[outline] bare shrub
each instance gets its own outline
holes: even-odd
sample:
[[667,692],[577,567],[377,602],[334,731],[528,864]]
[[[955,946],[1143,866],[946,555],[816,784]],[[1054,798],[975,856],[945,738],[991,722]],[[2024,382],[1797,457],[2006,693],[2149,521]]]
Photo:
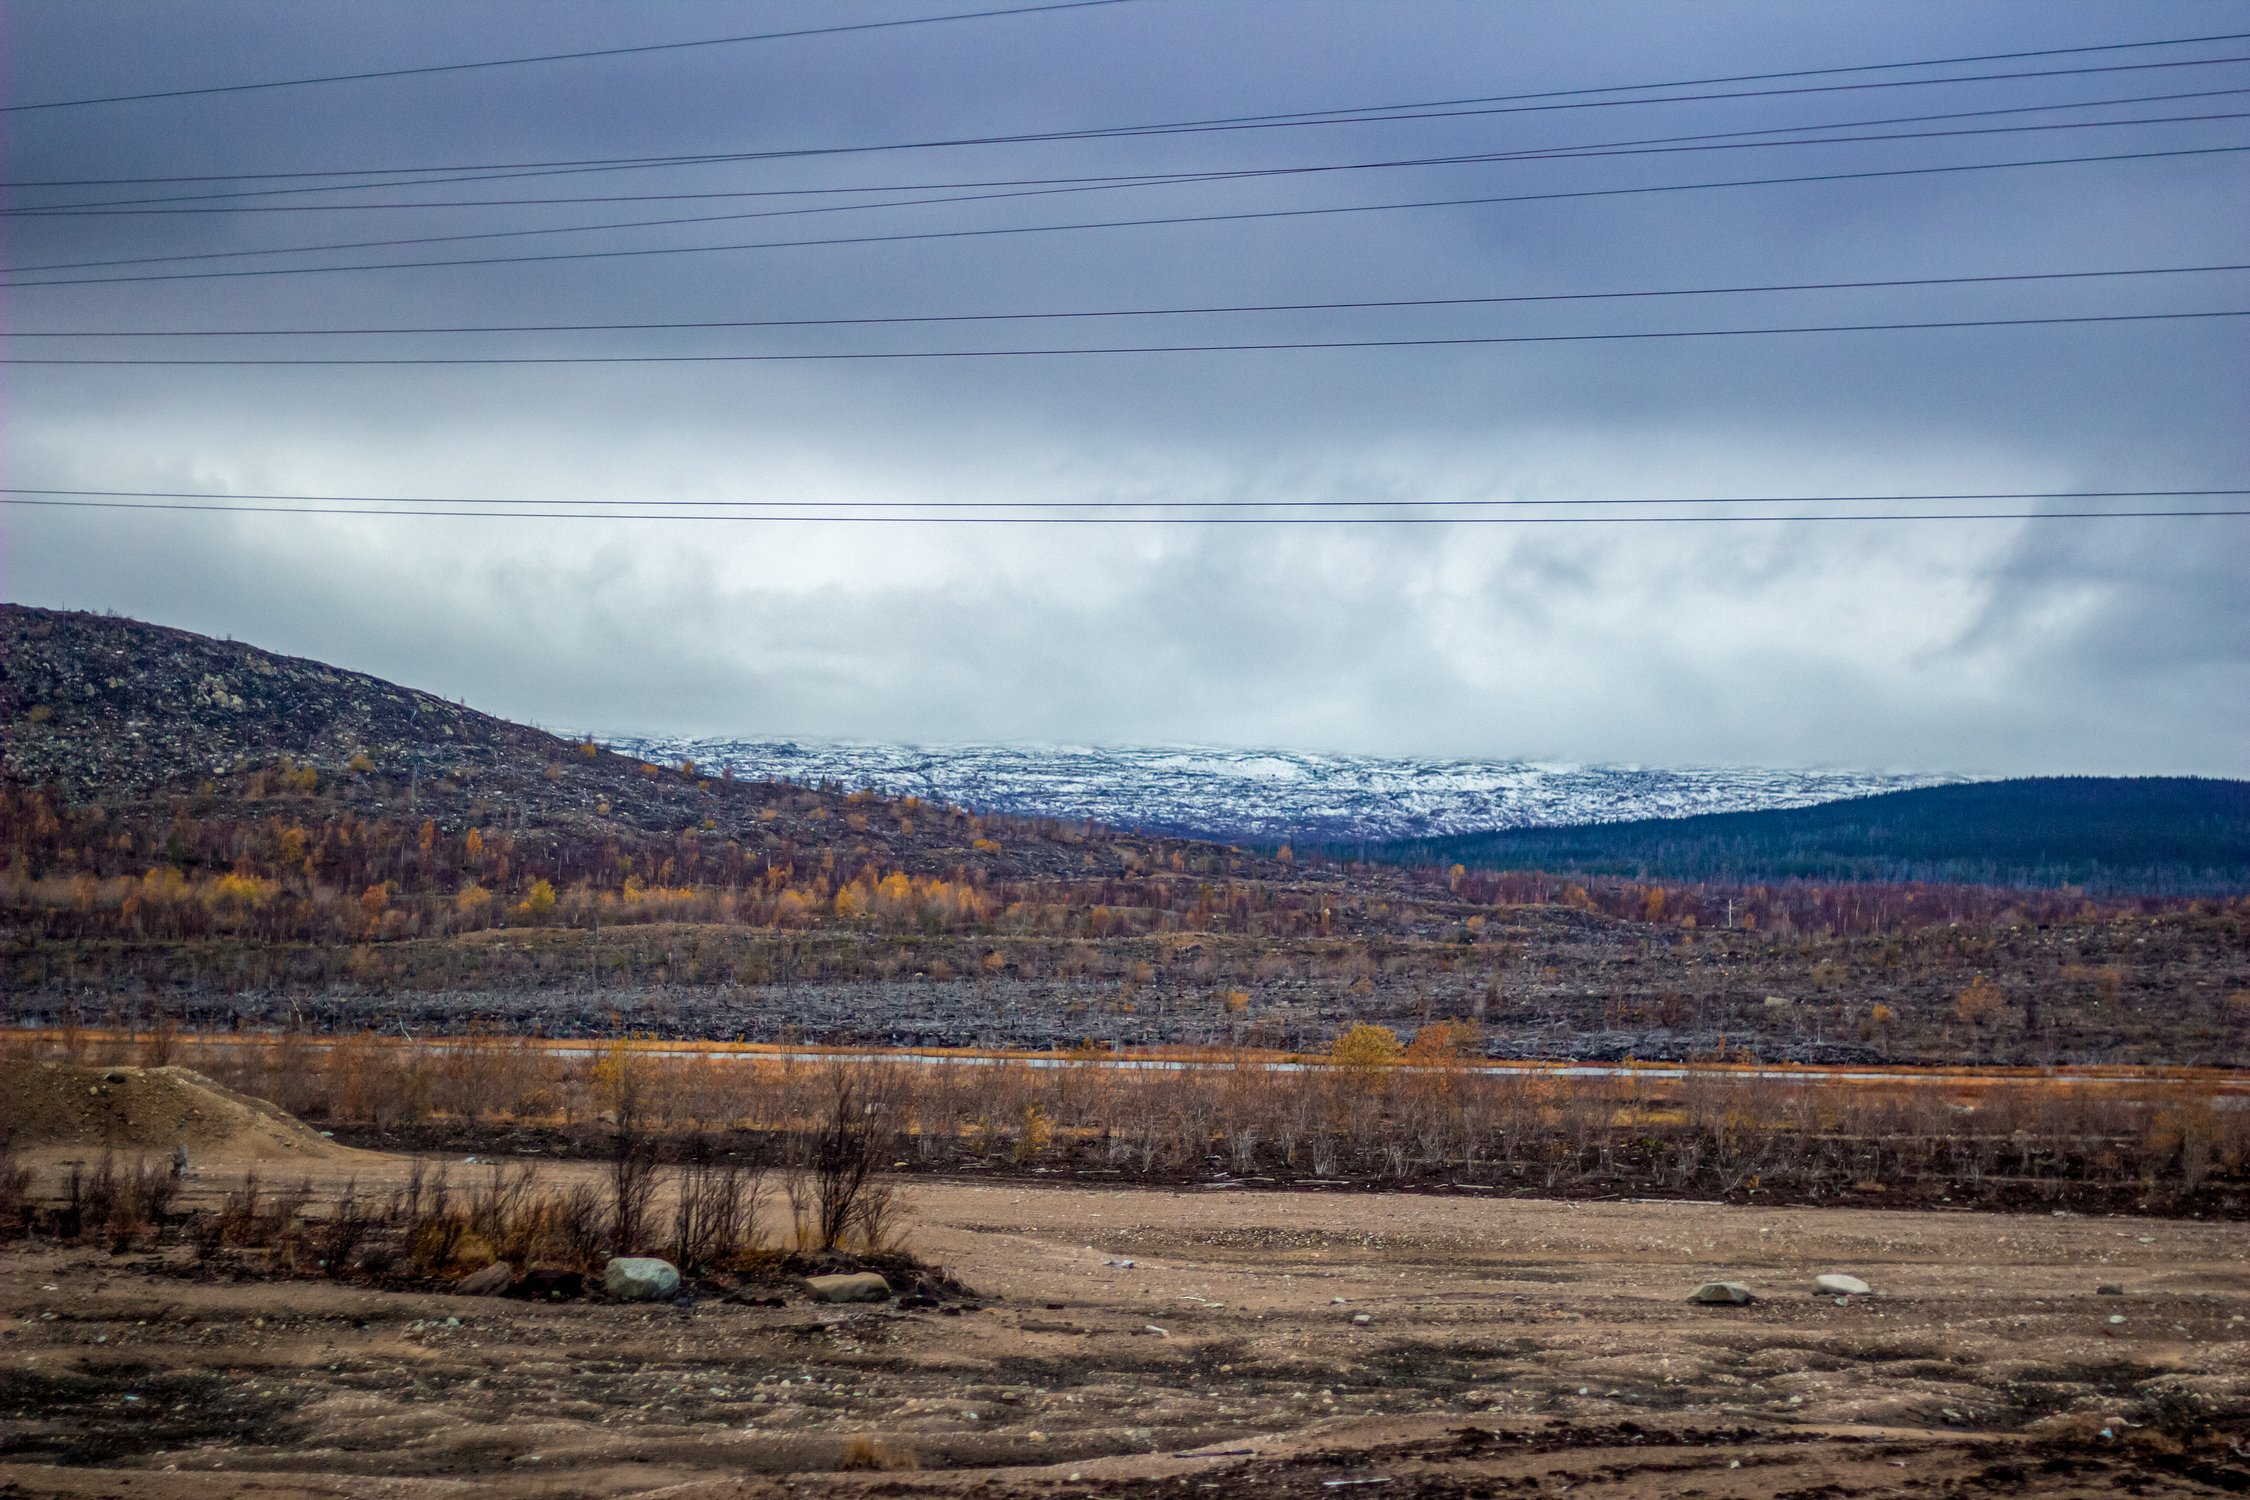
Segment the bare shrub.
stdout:
[[399,1216],[403,1246],[411,1271],[428,1277],[454,1266],[470,1229],[467,1213],[454,1201],[444,1166],[425,1182],[419,1161],[410,1173],[404,1212]]
[[228,1191],[216,1213],[205,1215],[193,1234],[200,1253],[208,1256],[221,1247],[274,1249],[285,1262],[294,1261],[301,1215],[313,1196],[309,1181],[284,1191],[268,1193],[254,1169],[246,1170],[240,1185]]
[[484,1183],[470,1188],[466,1213],[468,1231],[493,1252],[495,1258],[521,1263],[528,1256],[530,1239],[538,1225],[537,1199],[533,1189],[537,1176],[537,1166],[527,1163],[511,1170],[498,1163],[492,1163]]
[[590,1268],[600,1255],[604,1231],[598,1192],[591,1184],[574,1184],[553,1199],[552,1242],[570,1264]]
[[377,1226],[378,1220],[367,1201],[358,1194],[355,1178],[344,1185],[330,1214],[319,1225],[313,1239],[319,1265],[332,1278],[341,1276],[349,1269],[362,1245]]
[[0,1237],[16,1238],[28,1231],[30,1220],[29,1188],[33,1177],[32,1170],[18,1161],[12,1143],[0,1137]]
[[809,1183],[792,1182],[792,1200],[800,1206],[798,1235],[808,1249],[837,1250],[855,1239],[874,1248],[889,1228],[892,1191],[877,1175],[885,1162],[894,1125],[889,1114],[899,1099],[888,1073],[837,1063],[824,1069],[821,1080],[822,1111],[805,1145],[802,1166]]
[[99,1174],[105,1180],[107,1206],[102,1225],[112,1250],[122,1252],[160,1227],[169,1213],[181,1185],[166,1163],[151,1163],[145,1158],[137,1158],[129,1168],[115,1169],[105,1155]]
[[657,1107],[657,1076],[651,1060],[625,1039],[614,1041],[593,1069],[592,1083],[596,1099],[609,1115],[613,1126],[609,1184],[609,1225],[614,1254],[631,1255],[647,1248],[652,1230],[652,1211],[661,1177],[652,1130]]
[[759,1240],[756,1218],[763,1191],[763,1171],[732,1162],[714,1163],[698,1140],[679,1178],[675,1202],[672,1260],[684,1272],[696,1272],[734,1261],[757,1247]]

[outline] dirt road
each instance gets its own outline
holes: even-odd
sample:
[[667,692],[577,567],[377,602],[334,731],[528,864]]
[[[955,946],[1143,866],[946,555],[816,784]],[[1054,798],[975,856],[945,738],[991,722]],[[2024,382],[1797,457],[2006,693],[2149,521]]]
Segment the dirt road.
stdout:
[[[1382,1196],[923,1184],[912,1188],[911,1245],[985,1295],[981,1311],[516,1303],[291,1281],[199,1279],[188,1250],[123,1256],[40,1247],[0,1250],[0,1495],[270,1496],[947,1494],[1014,1495],[1615,1495],[2217,1494],[2250,1487],[2250,1247],[2241,1227],[2190,1222]],[[1748,1307],[1691,1307],[1687,1292],[1712,1278],[1746,1282],[1761,1299]],[[1811,1289],[1827,1270],[1862,1276],[1877,1294],[1840,1301]],[[836,1472],[846,1460],[906,1467]]]

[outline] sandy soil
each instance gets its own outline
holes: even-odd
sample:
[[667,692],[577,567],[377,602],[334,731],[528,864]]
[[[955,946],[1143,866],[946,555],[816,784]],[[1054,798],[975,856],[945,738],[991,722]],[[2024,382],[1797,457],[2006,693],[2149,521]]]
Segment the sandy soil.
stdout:
[[[981,1311],[523,1303],[197,1274],[187,1249],[121,1256],[37,1246],[0,1250],[0,1494],[97,1496],[806,1495],[1471,1495],[1736,1496],[2218,1494],[2250,1487],[2250,1240],[2240,1227],[2187,1222],[1643,1204],[920,1183],[912,1187],[911,1245],[986,1295]],[[1749,1308],[1689,1306],[1692,1287],[1723,1276],[1761,1293]],[[1812,1293],[1811,1277],[1830,1269],[1863,1276],[1878,1294],[1842,1302]],[[308,1162],[317,1181],[351,1171],[368,1187],[404,1159]],[[912,1470],[837,1473],[855,1437]],[[201,1164],[197,1192],[228,1185],[220,1163]]]
[[18,1148],[58,1148],[70,1155],[108,1150],[115,1154],[142,1153],[166,1161],[176,1146],[197,1157],[236,1162],[307,1162],[326,1158],[355,1159],[362,1155],[330,1140],[268,1101],[240,1094],[191,1069],[179,1066],[83,1066],[54,1061],[12,1063],[0,1071],[0,1137]]

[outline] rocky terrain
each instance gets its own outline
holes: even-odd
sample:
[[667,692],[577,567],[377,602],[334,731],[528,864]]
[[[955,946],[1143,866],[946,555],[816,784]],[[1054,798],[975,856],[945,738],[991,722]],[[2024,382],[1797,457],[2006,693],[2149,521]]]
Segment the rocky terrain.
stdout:
[[[2250,1486],[2250,1295],[2235,1226],[1964,1214],[1100,1189],[931,1183],[911,1188],[911,1244],[977,1287],[975,1310],[805,1304],[540,1302],[363,1288],[162,1246],[120,1254],[32,1242],[0,1250],[12,1296],[0,1322],[0,1491],[17,1496],[381,1495],[974,1496],[1461,1496],[1564,1493],[1612,1497],[2205,1496]],[[1746,1306],[1694,1306],[1688,1293],[1713,1279],[1742,1282],[1757,1299]],[[188,1201],[214,1201],[235,1179],[216,1162],[190,1180]],[[1819,1294],[1813,1277],[1836,1271],[1865,1279],[1868,1295]],[[388,1191],[407,1168],[349,1167],[361,1191]],[[347,1168],[312,1169],[314,1205],[338,1192]]]

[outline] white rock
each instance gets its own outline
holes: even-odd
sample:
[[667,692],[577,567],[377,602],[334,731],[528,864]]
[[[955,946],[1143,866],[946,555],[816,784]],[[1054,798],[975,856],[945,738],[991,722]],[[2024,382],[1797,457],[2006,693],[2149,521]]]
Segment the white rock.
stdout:
[[627,1300],[661,1300],[671,1298],[679,1290],[680,1278],[678,1270],[666,1260],[652,1257],[616,1257],[607,1262],[604,1275],[605,1290],[612,1296]]
[[1865,1295],[1871,1292],[1869,1284],[1857,1277],[1840,1273],[1825,1273],[1815,1277],[1815,1285],[1818,1290],[1829,1293],[1847,1295]]

